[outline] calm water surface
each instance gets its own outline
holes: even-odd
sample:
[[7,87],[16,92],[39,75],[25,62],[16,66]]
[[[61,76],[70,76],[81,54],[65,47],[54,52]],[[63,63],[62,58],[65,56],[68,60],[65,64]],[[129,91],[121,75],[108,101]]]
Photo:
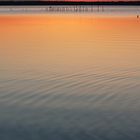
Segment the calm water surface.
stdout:
[[122,15],[115,16],[75,14],[54,14],[49,14],[35,15],[27,14],[1,14],[0,17],[0,139],[3,140],[88,140],[136,140],[140,139],[140,19],[136,18],[136,13],[130,16]]

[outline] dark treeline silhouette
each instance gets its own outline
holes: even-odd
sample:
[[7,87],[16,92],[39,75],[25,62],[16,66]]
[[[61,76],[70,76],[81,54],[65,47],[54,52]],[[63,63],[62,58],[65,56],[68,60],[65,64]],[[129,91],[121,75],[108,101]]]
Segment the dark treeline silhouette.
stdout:
[[91,2],[87,1],[89,2],[85,1],[35,1],[37,0],[33,1],[32,0],[30,1],[12,1],[8,0],[10,1],[0,1],[0,6],[5,6],[3,5],[8,6],[8,5],[11,6],[9,5],[13,6],[11,5],[15,6],[13,5],[17,6],[15,5],[20,6],[24,6],[24,5],[26,6],[37,5],[35,6],[40,5],[38,6],[45,5],[121,5],[132,6],[130,5],[135,6],[140,6],[140,1],[97,1]]

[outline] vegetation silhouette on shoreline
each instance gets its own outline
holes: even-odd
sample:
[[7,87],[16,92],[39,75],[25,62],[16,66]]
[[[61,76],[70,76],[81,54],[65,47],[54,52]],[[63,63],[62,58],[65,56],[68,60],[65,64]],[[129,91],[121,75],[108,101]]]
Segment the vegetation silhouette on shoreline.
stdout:
[[46,5],[113,5],[111,6],[115,5],[113,6],[117,5],[130,6],[140,6],[140,1],[96,1],[92,2],[88,1],[38,1],[34,0],[24,1],[12,1],[9,0],[5,1],[0,1],[0,6],[24,6],[24,5],[26,6],[37,5],[35,6],[39,5],[37,6]]

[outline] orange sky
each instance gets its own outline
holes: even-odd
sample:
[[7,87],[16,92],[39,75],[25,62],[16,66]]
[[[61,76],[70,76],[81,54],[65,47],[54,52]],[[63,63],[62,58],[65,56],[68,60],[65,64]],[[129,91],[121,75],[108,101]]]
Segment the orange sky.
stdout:
[[[48,0],[51,1],[140,1],[140,0]],[[47,0],[41,0],[44,1],[49,1]]]
[[43,1],[140,1],[140,0],[40,0]]

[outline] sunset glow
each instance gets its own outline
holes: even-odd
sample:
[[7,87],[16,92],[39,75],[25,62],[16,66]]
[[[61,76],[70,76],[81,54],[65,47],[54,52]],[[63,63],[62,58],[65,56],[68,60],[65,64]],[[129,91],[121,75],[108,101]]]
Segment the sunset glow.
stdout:
[[115,0],[85,0],[18,0],[0,0],[0,140],[140,140],[140,1],[127,2]]

